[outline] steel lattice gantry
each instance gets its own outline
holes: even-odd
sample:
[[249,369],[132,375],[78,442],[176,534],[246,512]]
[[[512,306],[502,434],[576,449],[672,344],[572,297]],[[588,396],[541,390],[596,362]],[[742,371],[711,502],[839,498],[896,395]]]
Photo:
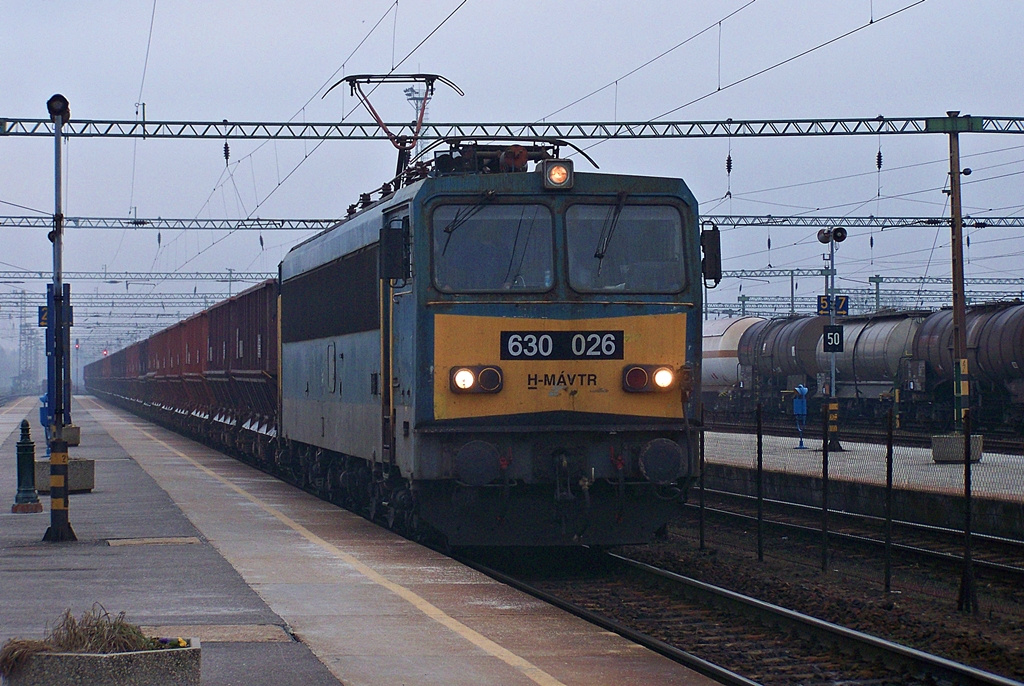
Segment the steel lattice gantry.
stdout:
[[[789,269],[779,268],[744,270],[729,270],[723,271],[723,278],[758,279],[805,277],[824,277],[829,275],[830,269],[824,268],[805,268]],[[952,283],[951,277],[930,277],[926,276],[912,277],[903,277],[875,275],[862,280],[867,283],[878,284],[885,283],[919,285],[948,285]],[[976,286],[981,285],[1024,286],[1024,277],[979,277],[965,279],[965,284]],[[856,281],[854,277],[845,277],[849,280]]]
[[[712,222],[720,226],[752,227],[827,228],[840,226],[848,229],[857,228],[924,228],[949,227],[951,222],[950,217],[896,217],[850,216],[837,217],[819,216],[728,215],[702,215],[700,219],[704,222]],[[963,225],[968,228],[1024,228],[1024,216],[996,217],[976,217],[964,216]],[[1,226],[4,218],[0,218]]]
[[[949,133],[951,117],[879,117],[870,118],[759,120],[595,122],[449,123],[424,123],[418,135],[421,140],[466,139],[508,139],[549,138],[571,140],[755,137],[780,137]],[[231,122],[94,120],[71,121],[63,125],[63,133],[70,137],[99,137],[284,140],[386,140],[390,136],[376,123]],[[958,116],[958,130],[983,133],[1024,133],[1024,117],[1008,117]],[[0,136],[53,137],[53,123],[47,119],[0,118]],[[384,123],[394,136],[415,137],[415,122]]]
[[[338,223],[339,219],[263,219],[257,218],[235,219],[203,219],[159,218],[65,217],[64,222],[65,229],[145,229],[168,230],[218,230],[241,231],[322,231]],[[42,216],[0,216],[0,227],[50,229],[53,225],[53,218],[49,215]]]
[[[91,307],[110,306],[167,306],[208,302],[212,305],[228,298],[228,293],[114,293],[110,294],[94,293],[73,293],[72,304]],[[45,304],[46,295],[42,293],[0,292],[0,304],[18,303],[23,300],[34,305],[37,301]]]
[[[65,228],[76,229],[226,230],[231,231],[323,231],[338,223],[336,219],[219,219],[65,217]],[[750,227],[829,228],[837,226],[848,228],[922,228],[949,227],[949,217],[892,217],[854,216],[838,217],[816,216],[730,215],[703,215],[701,221],[714,223],[720,226]],[[971,228],[1024,228],[1024,216],[1003,217],[964,217],[964,226]],[[0,227],[52,229],[52,216],[0,216]]]
[[[88,281],[103,281],[111,283],[118,283],[128,281],[137,283],[146,282],[177,281],[215,281],[228,283],[259,282],[278,277],[276,273],[247,272],[226,271],[222,272],[150,272],[64,271],[64,278],[68,280]],[[52,271],[5,270],[0,272],[0,281],[37,280],[44,280],[48,281],[52,279]]]

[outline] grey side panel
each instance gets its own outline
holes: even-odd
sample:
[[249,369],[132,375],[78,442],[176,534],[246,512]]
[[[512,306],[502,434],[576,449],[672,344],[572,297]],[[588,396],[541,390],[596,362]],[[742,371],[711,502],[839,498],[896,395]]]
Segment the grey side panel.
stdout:
[[[371,460],[380,456],[381,417],[379,395],[373,394],[373,375],[379,374],[379,332],[375,330],[333,338],[284,344],[282,354],[282,435],[287,438],[334,451]],[[333,356],[335,364],[333,370],[329,361]]]

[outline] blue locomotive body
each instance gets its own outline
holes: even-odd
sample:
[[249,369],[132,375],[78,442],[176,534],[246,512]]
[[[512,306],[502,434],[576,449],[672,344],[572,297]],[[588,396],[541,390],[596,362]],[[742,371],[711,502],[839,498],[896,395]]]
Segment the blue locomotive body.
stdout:
[[483,164],[438,163],[428,176],[371,201],[332,228],[294,247],[280,264],[278,409],[275,428],[240,444],[254,446],[254,461],[317,493],[395,527],[438,534],[452,545],[609,545],[647,541],[674,516],[698,470],[695,409],[700,398],[702,249],[695,198],[680,179],[574,172],[569,161],[534,152],[535,169],[527,172],[524,148],[512,148],[515,168],[504,168],[507,149],[459,145],[454,151]]
[[[576,173],[572,189],[544,190],[541,172],[505,174],[456,174],[425,179],[400,191],[322,235],[294,248],[281,264],[282,321],[281,438],[294,451],[316,451],[308,481],[324,479],[351,501],[386,510],[389,520],[415,518],[442,532],[452,544],[517,544],[616,543],[645,540],[666,522],[697,468],[692,426],[700,363],[700,278],[696,202],[680,180]],[[396,279],[380,280],[382,233],[393,232],[400,253],[409,248]],[[623,379],[630,364],[639,378],[658,365],[672,374],[665,388],[632,390]],[[453,376],[461,369],[481,373],[482,386],[462,390]]]

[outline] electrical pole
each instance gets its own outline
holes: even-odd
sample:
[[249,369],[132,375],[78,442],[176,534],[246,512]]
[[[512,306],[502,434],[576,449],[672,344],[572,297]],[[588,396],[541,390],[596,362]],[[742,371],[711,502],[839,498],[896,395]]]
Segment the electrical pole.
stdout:
[[70,119],[69,103],[63,95],[56,94],[47,101],[47,108],[54,123],[55,149],[55,208],[53,228],[50,238],[53,244],[53,311],[48,313],[52,320],[54,362],[51,368],[54,376],[52,386],[54,397],[49,400],[53,403],[53,426],[51,432],[51,464],[50,471],[51,523],[44,536],[44,541],[55,542],[78,540],[69,522],[68,495],[68,444],[64,434],[64,370],[64,347],[65,331],[62,274],[62,239],[64,218],[62,211],[62,158],[61,137],[63,124]]
[[[958,136],[958,129],[955,124],[949,132],[950,158],[951,239],[952,257],[953,342],[954,348],[954,418],[956,430],[962,432],[964,411],[970,407],[969,373],[967,360],[965,288],[962,237],[963,222],[961,212],[961,174],[971,174],[969,169],[961,171],[960,166]],[[959,111],[950,111],[946,114],[952,119],[957,119]]]

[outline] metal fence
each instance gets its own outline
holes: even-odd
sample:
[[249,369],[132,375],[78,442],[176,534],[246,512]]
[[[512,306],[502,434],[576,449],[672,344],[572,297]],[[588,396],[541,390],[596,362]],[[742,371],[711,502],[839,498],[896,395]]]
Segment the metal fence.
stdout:
[[[704,420],[700,500],[728,497],[751,517],[750,527],[757,537],[750,544],[760,559],[766,554],[782,554],[777,533],[784,508],[817,526],[820,533],[802,537],[819,536],[821,570],[835,572],[847,549],[864,543],[840,532],[847,514],[862,515],[857,525],[878,541],[889,540],[889,545],[877,548],[877,580],[889,591],[893,582],[893,555],[917,544],[921,525],[945,530],[958,547],[946,554],[961,558],[962,579],[939,593],[955,597],[961,609],[977,611],[972,548],[981,538],[998,537],[1024,542],[1024,444],[1007,454],[986,450],[969,454],[965,446],[974,446],[977,438],[965,440],[964,434],[939,437],[932,448],[922,445],[922,437],[894,429],[889,418],[883,418],[868,430],[872,438],[839,435],[836,441],[823,440],[828,426],[828,416],[811,416],[801,436],[793,416],[764,420],[759,409],[747,415],[707,413]],[[701,546],[705,545],[705,511],[701,509]],[[906,574],[896,583],[919,583]],[[858,556],[858,574],[863,573],[863,554]],[[970,417],[963,428],[970,437]]]

